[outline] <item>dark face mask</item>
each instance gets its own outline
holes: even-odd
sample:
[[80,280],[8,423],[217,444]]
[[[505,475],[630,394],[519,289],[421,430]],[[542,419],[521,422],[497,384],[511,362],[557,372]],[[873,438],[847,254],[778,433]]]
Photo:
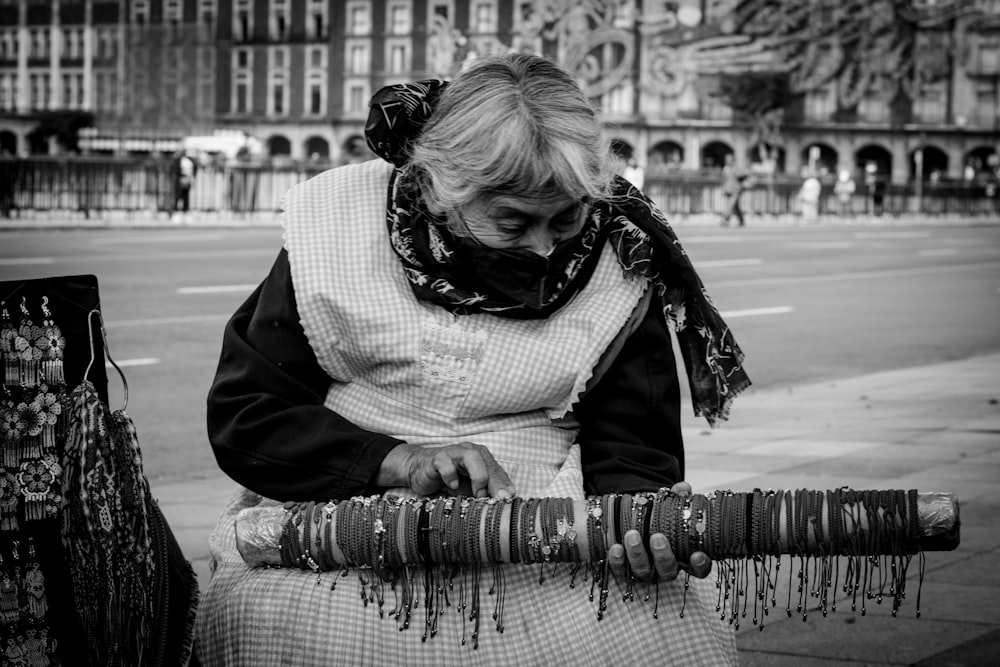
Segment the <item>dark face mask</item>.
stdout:
[[537,310],[552,302],[562,291],[570,280],[569,270],[577,248],[578,237],[558,241],[547,258],[526,249],[505,249],[488,247],[471,235],[457,238],[457,251],[462,260],[488,287],[493,294],[501,294],[531,309]]

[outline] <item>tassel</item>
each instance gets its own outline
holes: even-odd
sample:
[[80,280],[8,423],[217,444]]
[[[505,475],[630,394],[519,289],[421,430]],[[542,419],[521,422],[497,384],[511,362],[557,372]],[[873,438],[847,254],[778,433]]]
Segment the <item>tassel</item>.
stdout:
[[17,512],[18,502],[18,498],[20,494],[20,487],[16,475],[6,470],[0,470],[0,531],[13,531],[18,529]]
[[55,323],[50,312],[47,307],[48,297],[44,296],[42,300],[43,323],[41,334],[36,344],[42,352],[42,380],[49,385],[65,385],[63,362],[65,345],[65,340],[60,329]]

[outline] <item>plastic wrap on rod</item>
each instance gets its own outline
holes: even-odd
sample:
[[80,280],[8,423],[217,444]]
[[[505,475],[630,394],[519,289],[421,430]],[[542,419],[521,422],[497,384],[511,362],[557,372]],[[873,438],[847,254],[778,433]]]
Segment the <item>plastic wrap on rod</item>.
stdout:
[[[721,492],[682,498],[666,493],[608,495],[586,501],[562,499],[529,499],[495,502],[457,497],[406,501],[373,498],[310,504],[304,513],[301,505],[267,505],[241,510],[236,521],[237,548],[249,566],[295,566],[322,571],[344,565],[372,566],[374,559],[410,565],[516,562],[588,562],[602,559],[604,551],[633,522],[646,540],[654,532],[665,532],[677,557],[684,559],[698,549],[717,559],[765,555],[883,555],[871,544],[893,545],[904,552],[953,550],[959,543],[959,504],[954,494],[889,491],[840,491],[775,491],[743,493]],[[319,529],[326,523],[345,522],[344,535],[360,536],[364,544],[325,542]],[[439,547],[446,530],[453,531],[452,551]],[[883,538],[891,532],[898,539],[857,539],[878,532]],[[416,546],[432,532],[437,542]],[[312,524],[312,538],[305,539],[305,523]],[[511,528],[513,513],[519,515]]]

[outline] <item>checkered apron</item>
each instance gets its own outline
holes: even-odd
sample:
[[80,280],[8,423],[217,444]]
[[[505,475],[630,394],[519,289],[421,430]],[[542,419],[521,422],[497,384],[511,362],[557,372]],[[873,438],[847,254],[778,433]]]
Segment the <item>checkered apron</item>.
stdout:
[[[558,312],[545,320],[516,320],[481,314],[460,316],[416,299],[388,242],[384,210],[390,165],[376,161],[326,172],[289,192],[284,213],[285,237],[302,325],[321,366],[334,378],[325,405],[364,428],[430,447],[471,440],[487,447],[510,474],[520,496],[584,498],[576,421],[570,411],[600,360],[640,301],[647,284],[624,279],[611,249],[606,249],[586,288]],[[236,550],[233,523],[240,508],[271,502],[242,489],[230,502],[210,540],[215,569],[198,609],[198,652],[205,665],[629,665],[720,665],[736,663],[734,634],[714,610],[717,593],[711,582],[694,581],[686,594],[682,582],[660,583],[657,619],[653,617],[655,591],[640,585],[635,601],[623,602],[624,586],[612,583],[608,609],[600,621],[581,569],[572,588],[569,565],[547,566],[540,585],[540,566],[505,565],[504,633],[496,632],[491,618],[497,595],[488,593],[494,575],[486,567],[479,582],[470,572],[456,577],[452,598],[478,584],[482,618],[477,649],[472,647],[470,619],[453,605],[440,614],[437,635],[423,641],[424,612],[414,613],[410,628],[402,631],[389,613],[396,601],[388,590],[384,618],[375,604],[363,605],[360,579],[334,572],[317,575],[300,570],[248,569]]]

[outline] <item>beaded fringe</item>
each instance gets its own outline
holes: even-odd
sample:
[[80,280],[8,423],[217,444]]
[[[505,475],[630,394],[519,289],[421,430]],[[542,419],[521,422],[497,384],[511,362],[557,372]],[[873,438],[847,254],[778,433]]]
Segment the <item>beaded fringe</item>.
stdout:
[[[950,544],[931,544],[934,550],[957,546],[957,502],[946,494],[929,508],[923,498],[935,495],[906,491],[788,491],[718,492],[708,495],[678,495],[664,488],[656,493],[607,495],[576,502],[563,498],[476,499],[464,497],[416,499],[358,497],[343,501],[288,503],[280,507],[244,509],[236,521],[237,545],[247,564],[304,569],[318,574],[333,570],[356,571],[363,605],[378,604],[380,616],[386,614],[386,587],[396,596],[388,613],[398,621],[400,630],[410,627],[413,614],[423,607],[424,639],[436,635],[437,619],[445,608],[456,606],[471,625],[472,644],[477,644],[482,615],[480,590],[485,571],[493,570],[489,587],[496,630],[503,633],[504,563],[538,566],[540,584],[562,571],[568,573],[569,587],[584,583],[599,620],[607,610],[612,573],[607,560],[607,549],[634,528],[648,548],[650,534],[663,533],[681,563],[700,550],[714,559],[720,618],[738,628],[747,617],[763,630],[765,617],[776,607],[782,555],[790,556],[785,614],[807,617],[811,598],[823,616],[837,610],[836,597],[842,592],[864,616],[869,600],[879,604],[887,597],[896,616],[906,596],[907,571],[915,555],[920,565],[915,615],[920,616],[920,591],[924,570],[923,545],[933,533],[952,535]],[[626,567],[625,600],[656,595],[653,616],[658,615],[659,585],[640,581]]]

